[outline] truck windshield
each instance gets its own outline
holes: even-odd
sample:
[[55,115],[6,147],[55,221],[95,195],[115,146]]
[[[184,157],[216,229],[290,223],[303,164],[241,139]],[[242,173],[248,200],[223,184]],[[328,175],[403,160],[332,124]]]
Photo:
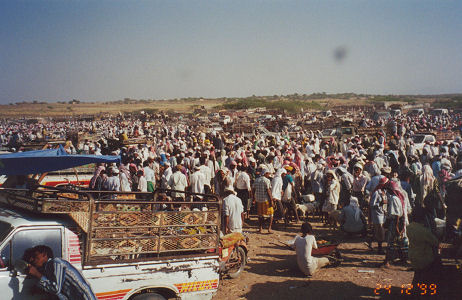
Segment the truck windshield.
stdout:
[[414,143],[422,143],[424,140],[425,136],[415,136],[411,139],[413,139]]
[[0,242],[1,242],[5,239],[12,229],[12,226],[8,223],[1,221],[0,222]]
[[353,129],[351,128],[343,128],[342,131],[343,134],[349,135],[353,134]]
[[329,136],[334,135],[334,129],[325,129],[323,130],[322,131],[322,135],[325,136]]

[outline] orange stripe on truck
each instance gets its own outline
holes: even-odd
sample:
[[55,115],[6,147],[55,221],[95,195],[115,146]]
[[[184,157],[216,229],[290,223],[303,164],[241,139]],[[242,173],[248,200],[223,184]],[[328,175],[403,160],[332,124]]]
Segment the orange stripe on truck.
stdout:
[[110,292],[96,293],[96,297],[99,299],[105,299],[103,300],[114,299],[121,299],[132,289],[126,289],[124,290],[112,291]]

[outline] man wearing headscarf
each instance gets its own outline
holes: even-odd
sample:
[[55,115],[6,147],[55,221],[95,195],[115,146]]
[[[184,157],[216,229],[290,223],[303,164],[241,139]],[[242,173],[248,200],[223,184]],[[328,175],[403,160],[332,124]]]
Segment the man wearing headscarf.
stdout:
[[104,165],[99,165],[95,170],[94,174],[90,181],[89,186],[90,190],[94,190],[96,189],[96,185],[97,179],[100,175],[103,170],[105,170],[105,169]]
[[[316,169],[311,175],[311,181],[312,191],[315,196],[316,201],[319,205],[319,208],[322,208],[324,201],[323,193],[324,191],[324,176],[323,172],[324,166],[319,160],[319,155],[318,161],[316,164]],[[316,156],[315,159],[316,161]]]
[[327,171],[325,176],[326,178],[325,185],[324,189],[325,199],[324,203],[322,207],[322,211],[324,214],[327,220],[328,214],[332,212],[337,209],[338,201],[339,201],[340,185],[335,174],[336,173],[332,170]]
[[405,229],[408,224],[406,203],[403,195],[396,182],[390,180],[382,187],[385,189],[387,197],[387,216],[390,220],[388,228],[387,250],[384,262],[384,266],[389,266],[389,263],[397,257],[399,257],[402,262],[406,262],[408,255],[408,241]]
[[382,244],[385,238],[385,231],[384,227],[385,219],[385,211],[384,206],[387,202],[387,196],[384,187],[388,183],[389,179],[383,175],[375,188],[372,190],[372,194],[370,202],[370,220],[373,225],[374,231],[373,238],[369,239],[366,243],[368,247],[372,250],[372,241],[374,237],[378,244],[378,254],[384,254]]
[[353,167],[353,176],[354,178],[352,188],[352,195],[356,197],[359,201],[361,207],[363,207],[366,205],[364,197],[365,188],[368,180],[367,179],[362,173],[363,167],[361,163],[356,163]]
[[367,222],[365,217],[359,206],[358,198],[352,196],[350,199],[349,205],[345,206],[342,210],[340,217],[341,223],[341,229],[347,233],[354,234],[360,233],[364,235],[366,234],[366,226]]
[[347,171],[347,169],[343,167],[338,167],[335,172],[339,175],[341,187],[340,192],[339,204],[343,207],[348,205],[350,200],[351,195],[351,191],[354,179],[353,175]]
[[122,163],[119,167],[120,169],[120,173],[119,177],[121,185],[121,191],[125,192],[129,192],[132,191],[132,178],[130,172],[126,166],[126,165]]

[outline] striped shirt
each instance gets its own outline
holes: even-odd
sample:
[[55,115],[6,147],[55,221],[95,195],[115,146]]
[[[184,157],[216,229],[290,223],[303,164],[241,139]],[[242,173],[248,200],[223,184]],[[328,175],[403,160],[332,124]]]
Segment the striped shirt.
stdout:
[[68,262],[59,258],[51,258],[45,263],[43,275],[37,285],[45,291],[56,295],[61,300],[70,300],[74,299],[78,300],[82,299],[87,300],[95,300],[97,299],[92,290],[89,284],[78,270]]

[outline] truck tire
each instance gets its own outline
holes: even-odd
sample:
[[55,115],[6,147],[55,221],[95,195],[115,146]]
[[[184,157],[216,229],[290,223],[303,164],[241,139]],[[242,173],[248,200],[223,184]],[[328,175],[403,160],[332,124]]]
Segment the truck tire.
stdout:
[[138,295],[131,299],[134,300],[167,300],[165,297],[160,294],[156,293],[145,293]]
[[245,250],[241,247],[239,246],[232,250],[237,252],[231,255],[233,256],[229,259],[233,258],[239,261],[239,265],[228,271],[228,275],[232,278],[234,279],[239,277],[242,272],[243,271],[246,264],[246,255]]

